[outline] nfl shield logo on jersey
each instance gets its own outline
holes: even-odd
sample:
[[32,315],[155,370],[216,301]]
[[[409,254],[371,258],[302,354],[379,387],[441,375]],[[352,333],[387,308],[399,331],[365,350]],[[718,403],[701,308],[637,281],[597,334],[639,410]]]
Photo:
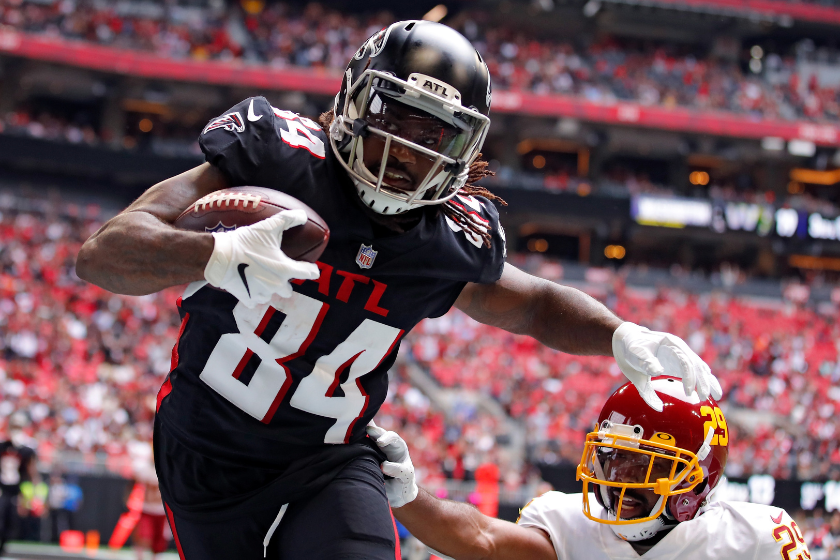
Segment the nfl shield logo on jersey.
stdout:
[[356,258],[356,262],[360,268],[366,269],[370,269],[378,252],[373,249],[371,244],[370,246],[362,244],[360,248]]

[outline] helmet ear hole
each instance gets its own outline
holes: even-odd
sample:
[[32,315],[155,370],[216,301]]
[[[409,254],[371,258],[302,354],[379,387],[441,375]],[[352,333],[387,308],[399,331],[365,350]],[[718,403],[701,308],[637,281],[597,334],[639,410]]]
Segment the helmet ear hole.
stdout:
[[697,495],[701,495],[705,490],[708,485],[708,480],[707,478],[703,480],[693,489],[693,492]]

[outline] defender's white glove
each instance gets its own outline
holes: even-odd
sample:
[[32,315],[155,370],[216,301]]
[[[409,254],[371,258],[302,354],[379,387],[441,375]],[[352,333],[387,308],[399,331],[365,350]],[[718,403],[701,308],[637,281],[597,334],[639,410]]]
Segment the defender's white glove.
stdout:
[[274,294],[286,298],[292,295],[291,279],[317,279],[320,273],[316,264],[293,260],[284,254],[280,248],[283,232],[288,229],[305,223],[307,219],[306,213],[301,209],[282,211],[264,220],[248,226],[238,227],[232,231],[212,233],[215,241],[214,250],[204,270],[205,279],[213,286],[226,290],[249,308],[269,302]]
[[368,434],[382,450],[388,459],[381,464],[381,469],[384,474],[394,478],[385,480],[387,498],[392,508],[399,508],[413,501],[418,496],[418,488],[415,481],[415,474],[406,442],[395,432],[385,430],[371,421],[366,428]]
[[722,388],[707,364],[678,337],[667,333],[653,331],[630,322],[624,322],[614,332],[612,342],[613,353],[619,367],[625,375],[636,387],[647,404],[657,411],[662,411],[663,403],[651,386],[651,377],[661,375],[670,375],[682,379],[686,395],[690,395],[695,390],[703,401],[711,395],[716,400],[722,398]]

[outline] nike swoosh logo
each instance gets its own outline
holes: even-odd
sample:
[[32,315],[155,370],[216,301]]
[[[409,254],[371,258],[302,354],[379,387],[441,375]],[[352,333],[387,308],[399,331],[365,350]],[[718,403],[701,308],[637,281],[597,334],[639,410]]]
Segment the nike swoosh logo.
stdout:
[[771,519],[774,523],[775,524],[781,524],[782,518],[784,511],[785,510],[779,511],[778,518],[774,517],[771,514]]
[[249,265],[246,263],[240,263],[237,267],[238,272],[242,281],[246,288],[249,298],[250,296],[250,292],[247,280],[245,274],[245,270]]
[[247,119],[252,122],[255,122],[261,119],[264,116],[261,114],[257,116],[254,112],[254,101],[252,98],[249,105],[247,116]]

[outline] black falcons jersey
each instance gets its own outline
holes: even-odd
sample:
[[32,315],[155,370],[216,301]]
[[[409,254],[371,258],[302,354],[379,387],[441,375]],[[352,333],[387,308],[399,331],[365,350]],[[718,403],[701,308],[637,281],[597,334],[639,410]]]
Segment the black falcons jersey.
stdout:
[[329,445],[358,442],[365,437],[365,428],[387,396],[387,372],[395,360],[402,337],[422,319],[446,314],[467,282],[491,283],[501,278],[506,246],[495,206],[484,198],[460,197],[454,202],[476,216],[492,236],[492,248],[436,210],[424,211],[418,224],[404,233],[382,236],[363,211],[351,181],[336,159],[320,126],[294,113],[273,108],[264,97],[255,97],[242,102],[208,124],[198,139],[208,162],[220,169],[234,186],[248,185],[272,188],[288,193],[314,209],[330,225],[330,241],[318,264],[321,274],[318,280],[295,282],[293,296],[275,304],[249,309],[229,294],[200,283],[191,285],[178,303],[183,327],[172,359],[176,364],[161,393],[158,415],[170,434],[192,451],[243,467],[276,469]]

